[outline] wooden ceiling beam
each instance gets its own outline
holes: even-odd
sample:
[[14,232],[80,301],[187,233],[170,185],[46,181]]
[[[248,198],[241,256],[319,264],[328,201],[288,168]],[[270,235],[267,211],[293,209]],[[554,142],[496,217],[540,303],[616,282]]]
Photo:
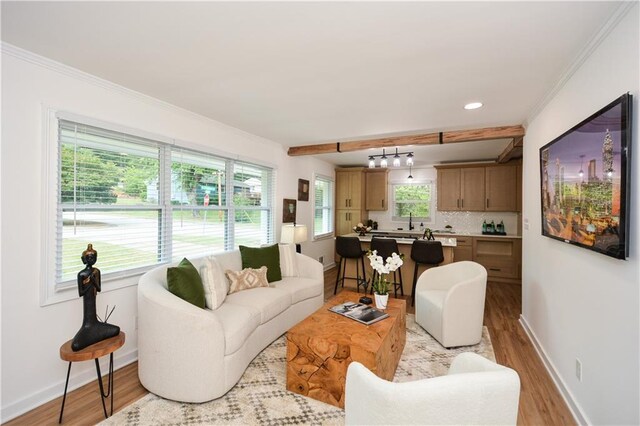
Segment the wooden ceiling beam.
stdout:
[[515,138],[524,137],[524,128],[520,125],[516,125],[514,126],[507,126],[487,128],[468,130],[443,132],[443,143],[455,143],[462,142],[481,141],[494,139]]
[[288,156],[297,156],[332,153],[360,151],[371,149],[391,148],[412,145],[433,145],[443,143],[451,143],[481,141],[495,139],[513,138],[520,141],[520,148],[524,134],[524,128],[518,124],[514,126],[505,126],[470,130],[454,131],[405,136],[390,137],[364,140],[307,145],[290,147],[288,150]]
[[499,156],[497,160],[498,163],[505,163],[515,158],[521,158],[523,153],[523,137],[518,137],[513,139],[507,146]]

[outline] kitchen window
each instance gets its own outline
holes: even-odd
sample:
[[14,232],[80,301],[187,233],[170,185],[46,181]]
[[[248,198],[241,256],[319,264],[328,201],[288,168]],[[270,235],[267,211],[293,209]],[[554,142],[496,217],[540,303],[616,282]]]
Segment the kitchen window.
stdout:
[[333,191],[333,181],[327,177],[321,176],[315,176],[314,183],[314,214],[313,233],[314,239],[330,236],[334,233],[333,215],[333,202],[334,198]]
[[393,200],[393,221],[407,221],[411,215],[414,222],[432,223],[436,220],[434,216],[435,210],[434,203],[435,199],[434,194],[434,182],[392,184]]
[[55,228],[47,232],[48,253],[54,257],[47,268],[50,283],[42,304],[55,303],[55,292],[76,288],[76,274],[84,267],[79,257],[90,242],[98,253],[97,267],[101,269],[103,282],[138,276],[155,265],[232,249],[240,244],[256,246],[273,241],[273,205],[275,174],[271,168],[179,147],[166,142],[110,129],[56,116],[54,121],[57,152],[50,151],[50,157],[56,157],[56,177],[54,185],[57,201],[49,210],[55,217]]

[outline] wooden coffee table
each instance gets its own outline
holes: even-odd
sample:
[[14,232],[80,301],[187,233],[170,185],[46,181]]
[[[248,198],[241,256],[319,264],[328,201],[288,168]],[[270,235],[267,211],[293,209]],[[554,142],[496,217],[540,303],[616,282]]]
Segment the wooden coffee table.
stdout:
[[392,381],[406,342],[406,300],[389,298],[388,306],[385,311],[389,314],[388,318],[368,326],[328,310],[332,306],[348,301],[357,302],[361,294],[349,291],[343,291],[326,303],[317,311],[296,325],[287,332],[287,390],[336,406],[344,408],[345,384],[348,365],[353,361],[360,362],[381,378]]

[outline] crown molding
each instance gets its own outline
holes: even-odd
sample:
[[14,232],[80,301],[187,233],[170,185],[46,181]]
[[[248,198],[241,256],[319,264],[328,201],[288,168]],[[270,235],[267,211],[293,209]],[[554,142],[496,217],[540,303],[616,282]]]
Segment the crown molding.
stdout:
[[0,53],[5,54],[75,79],[110,91],[118,93],[139,101],[176,113],[183,115],[210,125],[212,124],[226,129],[232,132],[262,143],[266,142],[283,147],[279,143],[248,132],[167,102],[136,91],[123,86],[40,55],[16,46],[3,41],[0,41]]
[[556,84],[533,106],[524,123],[525,129],[550,102],[567,83],[612,31],[626,15],[637,3],[637,1],[625,1],[615,10],[609,18],[587,43],[561,75]]

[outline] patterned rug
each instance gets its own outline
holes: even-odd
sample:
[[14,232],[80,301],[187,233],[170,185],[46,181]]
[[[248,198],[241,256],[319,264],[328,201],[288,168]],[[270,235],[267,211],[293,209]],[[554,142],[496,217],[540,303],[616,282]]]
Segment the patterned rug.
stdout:
[[[320,425],[344,425],[344,410],[288,391],[285,384],[286,340],[282,335],[255,358],[250,364],[237,385],[221,398],[201,404],[182,403],[166,400],[153,394],[149,394],[101,423],[101,425],[192,425],[196,424],[213,425],[291,425],[299,424]],[[472,351],[494,361],[495,359],[488,331],[484,326],[481,344],[448,350],[443,347],[414,322],[414,315],[407,315],[407,341],[394,378],[394,382],[403,382],[445,375],[453,358],[459,353]]]

